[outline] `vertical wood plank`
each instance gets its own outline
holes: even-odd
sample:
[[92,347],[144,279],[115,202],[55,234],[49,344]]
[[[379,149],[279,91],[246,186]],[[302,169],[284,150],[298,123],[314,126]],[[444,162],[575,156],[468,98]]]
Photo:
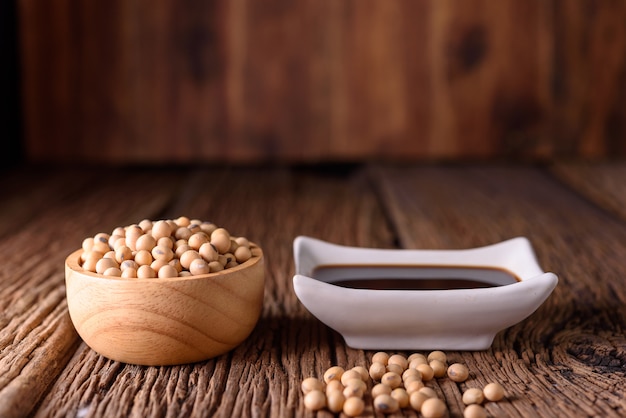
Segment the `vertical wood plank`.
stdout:
[[461,155],[469,157],[492,157],[514,152],[537,154],[536,143],[549,144],[550,139],[545,131],[549,104],[546,92],[549,85],[549,64],[540,45],[549,41],[545,29],[547,8],[540,2],[520,2],[512,0],[501,2],[439,2],[432,21],[433,45],[430,60],[433,73],[433,123],[431,133],[430,149],[433,154],[450,157]]
[[[62,137],[69,134],[68,129],[71,125],[68,119],[72,111],[71,107],[75,100],[70,95],[71,36],[68,32],[70,23],[66,14],[68,0],[55,3],[46,3],[36,5],[34,1],[18,2],[20,22],[20,53],[22,61],[23,98],[22,102],[24,119],[25,150],[27,156],[49,156],[52,160],[57,156],[59,151],[66,149],[66,142]],[[42,140],[46,138],[62,138],[55,148],[50,140]]]
[[376,157],[395,157],[424,155],[423,148],[432,113],[428,105],[433,93],[430,83],[432,76],[428,68],[428,23],[432,7],[429,2],[366,2],[343,2],[338,52],[338,72],[333,73],[334,85],[338,88],[333,102],[343,110],[342,119],[337,122],[337,135],[333,137],[333,152],[340,157],[356,159]]
[[243,47],[246,61],[241,82],[244,87],[243,127],[233,127],[244,131],[234,144],[235,150],[244,155],[251,152],[269,159],[299,159],[308,155],[314,158],[326,153],[329,146],[330,97],[328,52],[332,41],[327,34],[327,21],[331,19],[328,1],[307,1],[295,3],[283,0],[274,0],[261,3],[252,1],[246,2],[245,13],[246,43]]
[[563,155],[581,155],[594,158],[609,156],[624,156],[626,132],[626,27],[626,3],[620,0],[603,2],[555,0],[554,27],[555,51],[554,75],[555,119],[555,137]]
[[29,0],[19,2],[23,79],[26,156],[33,161],[182,162],[217,161],[238,162],[525,157],[543,159],[565,156],[603,157],[626,154],[626,76],[626,5],[622,2],[507,0],[493,3],[484,0],[400,1],[396,2],[311,0],[296,3],[280,0],[264,2],[211,0],[181,3],[136,1],[88,2],[68,0],[53,3]]

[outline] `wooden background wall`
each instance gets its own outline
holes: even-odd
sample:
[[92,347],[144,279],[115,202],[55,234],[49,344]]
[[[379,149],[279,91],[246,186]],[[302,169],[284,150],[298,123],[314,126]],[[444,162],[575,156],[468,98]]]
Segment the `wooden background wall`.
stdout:
[[192,162],[308,161],[384,159],[532,158],[587,157],[626,156],[626,1],[620,0],[401,0],[217,0],[213,1],[137,0],[23,0],[18,3],[21,49],[24,140],[26,158],[36,161]]

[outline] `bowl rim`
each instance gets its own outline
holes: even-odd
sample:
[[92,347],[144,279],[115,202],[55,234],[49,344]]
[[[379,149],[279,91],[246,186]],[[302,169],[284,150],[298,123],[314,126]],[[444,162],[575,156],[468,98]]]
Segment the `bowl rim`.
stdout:
[[93,272],[83,269],[79,262],[80,256],[84,250],[80,249],[74,251],[66,257],[65,262],[66,268],[74,272],[82,274],[95,279],[100,279],[106,281],[114,281],[138,283],[159,281],[157,282],[176,282],[207,279],[212,278],[216,279],[254,266],[263,260],[264,256],[263,250],[257,244],[250,242],[261,253],[257,256],[253,256],[248,260],[234,267],[211,273],[181,277],[180,276],[167,278],[126,278],[115,276],[105,276],[101,274]]

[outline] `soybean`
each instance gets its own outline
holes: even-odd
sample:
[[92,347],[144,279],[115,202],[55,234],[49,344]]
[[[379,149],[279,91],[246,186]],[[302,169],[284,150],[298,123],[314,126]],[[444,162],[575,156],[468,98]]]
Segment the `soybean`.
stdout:
[[405,408],[410,405],[409,404],[409,394],[404,388],[398,387],[391,392],[391,396],[397,401],[400,408]]
[[437,394],[434,389],[433,389],[430,387],[423,387],[419,389],[418,392],[422,393],[428,397],[431,398],[437,398]]
[[234,251],[234,255],[238,263],[242,263],[248,260],[252,257],[252,253],[248,247],[240,246]]
[[400,366],[401,365],[391,363],[389,364],[387,364],[386,368],[387,372],[392,372],[397,374],[400,375],[403,373],[405,369]]
[[411,392],[409,399],[410,406],[416,411],[420,412],[423,404],[427,399],[430,399],[429,396],[421,392],[417,391],[412,393]]
[[151,251],[156,245],[156,240],[152,235],[148,234],[145,234],[138,237],[135,243],[135,249],[138,250],[142,250]]
[[470,388],[465,391],[462,396],[462,400],[465,405],[476,404],[482,404],[484,398],[483,391],[478,388]]
[[425,387],[424,383],[420,380],[412,380],[414,381],[405,382],[404,385],[407,392],[407,393],[411,394],[418,391],[422,388]]
[[358,379],[362,381],[361,376],[357,371],[351,369],[346,371],[345,371],[342,375],[340,379],[341,383],[345,386],[347,386],[347,381],[351,379]]
[[421,373],[423,382],[424,381],[429,381],[433,379],[434,375],[434,371],[432,367],[430,365],[426,364],[420,364],[415,368]]
[[230,242],[230,237],[227,231],[221,228],[217,228],[211,235],[210,241],[216,248],[220,253],[224,253],[229,251],[231,243]]
[[356,371],[364,382],[367,382],[370,376],[368,371],[365,367],[361,366],[356,366],[351,369],[351,370]]
[[124,245],[115,249],[115,258],[118,263],[122,263],[125,261],[131,261],[132,259],[132,250],[128,247]]
[[157,240],[163,237],[169,237],[171,234],[171,228],[169,224],[164,220],[159,220],[154,223],[151,230],[152,236]]
[[103,273],[104,276],[108,276],[121,277],[122,272],[121,271],[118,267],[109,267],[111,268],[107,268]]
[[406,382],[409,378],[410,377],[414,377],[420,380],[422,379],[421,371],[420,373],[419,370],[410,368],[405,370],[402,374],[402,380]]
[[327,395],[332,392],[341,392],[345,389],[342,383],[338,380],[330,380],[326,385],[326,393]]
[[333,366],[326,370],[324,374],[324,380],[327,385],[330,381],[335,380],[337,380],[341,382],[341,376],[343,375],[344,371],[343,367],[337,366]]
[[94,258],[90,258],[83,261],[83,269],[87,270],[85,271],[96,272],[96,266],[98,259]]
[[380,381],[385,373],[387,373],[387,370],[385,364],[379,362],[376,362],[372,363],[369,369],[369,373],[371,378],[375,381]]
[[365,406],[363,399],[356,397],[352,397],[345,400],[343,407],[343,413],[350,417],[355,417],[360,415],[363,413]]
[[[329,411],[336,413],[343,411],[346,416],[360,415],[364,409],[363,396],[370,378],[376,383],[370,392],[375,411],[386,414],[391,414],[403,408],[411,407],[425,418],[442,418],[448,414],[447,406],[432,387],[425,386],[424,382],[447,375],[454,382],[461,383],[469,378],[469,369],[463,364],[457,363],[447,366],[447,355],[442,351],[437,350],[431,352],[427,357],[420,353],[411,354],[408,358],[401,354],[390,355],[384,352],[377,352],[371,357],[372,362],[368,370],[362,366],[356,366],[350,369],[344,369],[339,366],[332,366],[324,372],[324,382],[309,377],[302,382],[303,391],[308,397],[307,390],[317,391],[325,396],[323,400]],[[504,398],[504,389],[499,383],[489,383],[483,390],[476,388],[467,389],[462,396],[463,403],[467,405],[464,411],[464,418],[486,418],[486,411],[481,405],[485,400],[496,401]],[[308,409],[320,408],[321,400],[316,403],[305,400],[305,405],[312,404]],[[232,254],[220,254],[220,257],[232,257]]]
[[115,260],[110,258],[101,258],[96,264],[96,271],[98,274],[102,274],[108,269],[113,267],[118,268],[119,268],[119,266]]
[[394,389],[401,386],[402,384],[402,379],[400,375],[394,372],[388,372],[383,375],[381,379],[381,383],[386,384],[389,386],[393,389]]
[[486,418],[487,416],[486,410],[483,406],[476,404],[471,404],[466,407],[463,412],[463,417],[466,418]]
[[190,266],[192,261],[196,259],[200,259],[201,258],[200,254],[196,251],[192,249],[191,249],[182,254],[180,258],[181,265],[186,269],[189,269]]
[[409,361],[409,365],[408,368],[417,368],[417,366],[422,364],[427,365],[428,365],[428,362],[425,356],[420,356],[422,357],[415,357]]
[[469,372],[468,368],[464,365],[459,363],[454,363],[448,367],[447,373],[450,379],[456,382],[463,382],[467,380],[469,376]]
[[483,388],[483,392],[486,399],[490,401],[497,401],[501,400],[504,396],[504,388],[498,383],[493,382],[488,384]]
[[342,411],[344,407],[344,405],[346,398],[341,391],[335,391],[326,394],[327,398],[326,400],[328,409],[334,413],[338,413]]
[[305,407],[310,410],[315,411],[322,409],[326,406],[326,397],[324,393],[319,390],[313,390],[305,395],[304,402]]
[[134,260],[137,264],[141,266],[144,265],[148,265],[152,263],[153,259],[153,258],[150,252],[146,250],[140,250],[135,253],[135,257]]
[[211,273],[218,272],[224,270],[224,267],[217,261],[213,261],[209,263],[210,274]]
[[137,269],[135,268],[129,267],[123,270],[122,269],[121,277],[124,278],[137,278]]
[[388,364],[388,360],[390,356],[385,352],[378,352],[373,355],[371,359],[372,363],[380,363],[386,366]]
[[[111,234],[100,232],[83,240],[80,258],[83,269],[103,275],[107,269],[115,266],[102,262],[98,272],[96,264],[102,258],[113,259],[118,263],[118,267],[122,272],[121,262],[134,261],[136,270],[145,265],[151,266],[156,274],[168,262],[176,271],[176,276],[185,277],[192,275],[216,272],[236,266],[262,254],[261,250],[246,238],[231,236],[227,230],[212,223],[182,216],[174,220],[159,220],[154,222],[144,218],[137,224],[133,224],[123,227],[116,227]],[[190,272],[189,267],[193,259],[202,257],[208,265],[196,266],[195,274]],[[136,275],[140,278],[151,276],[149,270],[144,269]],[[174,270],[168,267],[163,273],[169,277]],[[196,251],[194,256],[190,253],[183,257],[190,250]],[[131,278],[130,272],[122,277]],[[219,260],[219,266],[211,263]],[[217,244],[210,245],[211,240]]]
[[216,248],[211,244],[207,242],[207,243],[202,244],[198,250],[199,253],[207,262],[216,261],[218,260],[219,254]]
[[435,360],[430,361],[429,365],[433,370],[433,376],[436,378],[441,378],[445,376],[448,369],[446,365],[446,364],[439,360],[435,359]]
[[92,250],[94,243],[94,238],[92,237],[87,237],[89,238],[85,238],[82,243],[82,248],[84,252],[88,252]]
[[371,395],[374,399],[375,398],[380,395],[385,394],[390,395],[392,391],[391,386],[390,388],[387,384],[379,383],[374,386],[371,391]]
[[[344,387],[343,394],[346,398],[357,397],[362,398],[364,394],[365,390],[365,384],[359,379],[351,379],[352,384],[349,384]],[[362,384],[362,386],[360,385],[354,384],[354,382],[358,382]]]
[[151,253],[153,257],[155,260],[159,260],[170,261],[173,257],[174,253],[171,249],[165,246],[155,246],[154,248],[153,246]]
[[388,361],[388,365],[391,364],[395,364],[399,366],[404,370],[408,367],[408,361],[406,357],[400,354],[394,354],[389,357]]
[[131,259],[130,260],[126,260],[121,262],[120,265],[120,267],[122,271],[128,268],[132,268],[137,269],[139,266],[136,261],[135,261]]
[[379,412],[386,414],[391,414],[397,412],[399,409],[399,405],[397,400],[390,395],[385,394],[381,394],[374,399],[374,408]]
[[193,249],[198,250],[204,244],[209,242],[209,239],[207,235],[203,232],[197,232],[195,233],[189,237],[188,241],[188,245],[192,247]]
[[409,363],[410,364],[413,360],[417,360],[421,362],[423,364],[427,364],[428,362],[426,356],[425,356],[421,353],[412,353],[407,359]]
[[148,265],[141,265],[137,270],[137,278],[153,278],[157,277],[156,272]]
[[304,394],[306,394],[314,390],[317,390],[322,391],[324,387],[324,384],[318,379],[314,377],[309,377],[305,379],[304,379],[301,384],[301,388]]
[[189,270],[192,275],[197,275],[206,274],[210,273],[210,269],[208,263],[204,260],[201,258],[197,258],[199,259],[194,259],[191,263],[189,267]]
[[103,253],[103,254],[109,251],[110,249],[108,243],[101,242],[99,241],[95,241],[91,249],[93,251],[97,251]]
[[166,264],[161,267],[158,271],[158,277],[161,278],[168,278],[177,277],[179,272],[177,271],[175,267],[169,264]]
[[442,418],[446,416],[447,412],[447,407],[445,403],[441,399],[435,398],[429,398],[422,403],[421,408],[421,413],[424,418]]
[[444,352],[439,350],[435,350],[435,351],[430,352],[427,357],[428,362],[430,362],[433,360],[438,360],[444,363],[447,363],[447,356]]

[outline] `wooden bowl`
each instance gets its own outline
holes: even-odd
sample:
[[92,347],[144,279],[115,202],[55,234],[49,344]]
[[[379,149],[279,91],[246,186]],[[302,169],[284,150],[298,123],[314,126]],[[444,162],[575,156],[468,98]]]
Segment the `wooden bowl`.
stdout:
[[227,352],[243,342],[250,334],[258,321],[262,308],[264,292],[264,263],[263,254],[252,258],[238,266],[211,274],[161,279],[128,279],[108,277],[83,270],[79,263],[82,250],[77,250],[67,257],[65,268],[67,303],[71,319],[78,333],[88,346],[105,357],[122,362],[143,365],[170,365],[190,363],[205,360]]

